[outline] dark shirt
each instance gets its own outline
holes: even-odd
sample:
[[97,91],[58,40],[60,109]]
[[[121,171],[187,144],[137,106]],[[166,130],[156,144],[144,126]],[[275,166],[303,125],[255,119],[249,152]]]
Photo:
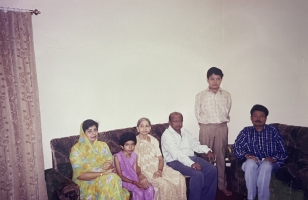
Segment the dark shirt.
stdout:
[[237,137],[233,146],[232,145],[233,152],[238,159],[244,159],[246,154],[257,156],[260,160],[270,157],[276,160],[277,164],[281,165],[287,157],[286,151],[285,151],[281,134],[277,128],[267,125],[265,125],[263,129],[259,132],[252,126],[246,127],[241,131]]

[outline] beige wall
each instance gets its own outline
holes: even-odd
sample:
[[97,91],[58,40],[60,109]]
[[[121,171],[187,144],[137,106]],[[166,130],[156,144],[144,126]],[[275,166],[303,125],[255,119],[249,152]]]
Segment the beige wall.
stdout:
[[171,111],[181,111],[184,115],[184,126],[197,136],[198,128],[193,109],[195,95],[207,86],[205,73],[209,67],[216,66],[222,69],[225,74],[222,87],[231,93],[233,101],[229,126],[229,142],[233,143],[239,131],[245,126],[250,126],[249,111],[252,106],[257,103],[267,106],[270,112],[268,123],[276,122],[304,126],[308,126],[308,94],[307,87],[308,65],[308,25],[305,21],[308,17],[308,1],[302,0],[234,0],[152,1],[113,1],[55,0],[51,1],[27,0],[3,0],[2,6],[21,8],[39,9],[43,14],[33,17],[34,38],[39,85],[45,161],[45,168],[51,168],[51,154],[49,142],[54,138],[79,134],[79,124],[88,117],[100,122],[100,131],[134,126],[140,117],[149,117],[153,123],[165,123]]

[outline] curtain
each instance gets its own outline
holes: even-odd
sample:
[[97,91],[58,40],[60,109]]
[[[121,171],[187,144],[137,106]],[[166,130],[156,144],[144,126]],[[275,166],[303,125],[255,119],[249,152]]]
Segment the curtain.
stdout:
[[44,166],[42,142],[41,120],[39,106],[39,97],[34,52],[31,12],[8,11],[0,10],[0,199],[7,200],[37,199],[42,200],[47,199],[46,186],[44,176]]

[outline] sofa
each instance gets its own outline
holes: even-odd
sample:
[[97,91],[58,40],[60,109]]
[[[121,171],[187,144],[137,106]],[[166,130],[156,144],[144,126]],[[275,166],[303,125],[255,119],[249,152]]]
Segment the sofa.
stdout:
[[[65,200],[76,200],[80,198],[79,186],[72,181],[72,169],[71,164],[69,158],[71,148],[78,142],[79,135],[72,136],[52,139],[50,142],[52,154],[52,168],[45,170],[45,177],[48,196],[48,200],[54,200],[58,199]],[[130,128],[126,128],[103,132],[98,132],[98,140],[106,142],[108,145],[112,154],[118,153],[121,149],[118,142],[121,134],[128,131],[137,134],[138,133],[136,127],[132,127]],[[163,124],[152,125],[151,131],[151,135],[160,140],[162,134],[168,126],[168,122]]]
[[[65,200],[75,200],[79,199],[80,194],[78,185],[72,181],[72,169],[69,158],[70,150],[72,146],[78,142],[79,135],[53,139],[52,139],[50,143],[51,144],[52,158],[52,168],[45,170],[45,177],[48,196],[48,200],[54,200],[58,199]],[[119,145],[119,141],[120,135],[127,131],[135,133],[137,135],[138,133],[136,127],[132,127],[130,128],[126,128],[103,132],[98,133],[98,140],[106,142],[108,145],[112,154],[118,153],[121,149]],[[151,135],[158,139],[159,143],[162,134],[169,125],[167,122],[162,124],[158,124],[152,125],[151,130]],[[208,160],[207,155],[205,154],[196,154],[196,155]],[[186,183],[188,187],[189,177],[186,177]],[[187,195],[189,195],[189,191],[187,187]]]
[[[275,123],[269,125],[276,127],[281,133],[284,141],[284,145],[287,152],[288,157],[280,168],[278,172],[272,175],[270,186],[270,190],[271,194],[270,199],[273,200],[280,199],[278,200],[289,199],[294,200],[301,199],[308,200],[308,127],[295,126]],[[247,190],[244,176],[244,172],[241,168],[241,166],[245,160],[245,159],[240,160],[235,157],[234,154],[230,153],[229,158],[231,163],[232,179],[232,192],[238,192],[244,196],[247,196]]]

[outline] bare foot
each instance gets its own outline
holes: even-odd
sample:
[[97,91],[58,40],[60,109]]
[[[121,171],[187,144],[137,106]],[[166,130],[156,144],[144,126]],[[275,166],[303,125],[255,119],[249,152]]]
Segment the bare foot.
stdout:
[[226,189],[222,189],[221,191],[227,196],[232,196],[232,191],[230,191]]

